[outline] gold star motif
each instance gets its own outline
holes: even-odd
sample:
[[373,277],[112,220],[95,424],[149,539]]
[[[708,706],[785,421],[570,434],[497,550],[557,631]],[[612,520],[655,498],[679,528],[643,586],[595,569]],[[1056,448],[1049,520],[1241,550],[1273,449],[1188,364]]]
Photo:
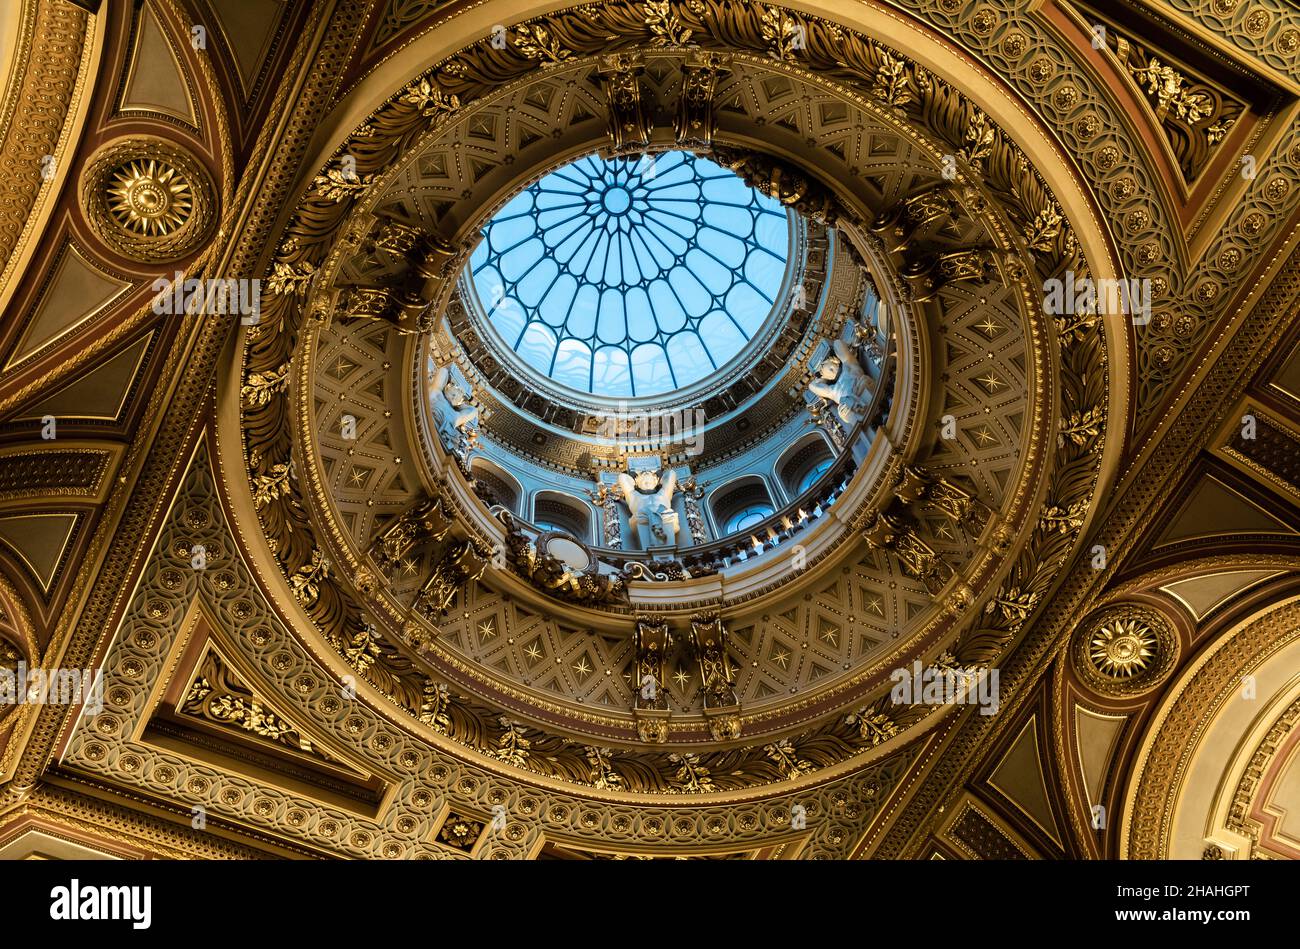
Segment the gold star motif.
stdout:
[[974,435],[979,441],[981,445],[986,445],[994,442],[995,438],[989,430],[987,426],[975,431]]
[[354,467],[351,470],[349,477],[350,485],[357,487],[363,485],[366,475],[363,471]]
[[591,672],[591,667],[587,666],[585,656],[580,658],[579,662],[572,667],[580,676],[585,676]]
[[783,669],[788,668],[789,654],[783,649],[777,651],[772,657],[773,661],[780,663]]
[[821,632],[821,638],[833,646],[837,646],[837,632],[834,628],[828,627]]
[[684,689],[689,681],[690,676],[686,675],[682,669],[678,668],[673,678],[678,684],[680,688]]
[[491,620],[478,624],[478,630],[482,639],[489,639],[496,635],[496,631]]
[[937,536],[947,539],[952,539],[953,535],[950,526],[948,522],[940,522],[936,529]]
[[983,322],[975,326],[991,338],[995,335],[996,331],[1000,330],[1003,327],[989,316],[986,316]]
[[401,562],[401,570],[404,575],[410,576],[415,574],[417,569],[417,564],[413,559],[407,558]]
[[1007,384],[998,378],[991,369],[986,377],[977,378],[977,381],[984,385],[988,389],[990,393],[995,391],[999,388]]
[[535,642],[530,644],[525,650],[526,654],[533,660],[538,660],[542,657],[542,653]]
[[872,596],[866,603],[866,608],[880,616],[883,616],[882,604],[880,598],[876,596]]
[[341,356],[339,356],[336,363],[335,370],[335,374],[337,378],[342,379],[355,365]]

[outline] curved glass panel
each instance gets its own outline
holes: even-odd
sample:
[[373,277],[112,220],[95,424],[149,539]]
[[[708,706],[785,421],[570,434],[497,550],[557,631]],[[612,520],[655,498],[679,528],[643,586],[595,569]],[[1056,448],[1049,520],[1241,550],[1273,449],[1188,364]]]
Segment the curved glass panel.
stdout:
[[470,260],[472,282],[489,322],[504,343],[530,367],[563,386],[602,397],[653,397],[693,384],[726,365],[760,329],[772,311],[785,278],[790,241],[787,211],[776,201],[752,189],[730,170],[687,152],[666,152],[652,157],[604,159],[590,155],[554,171],[509,202],[483,229],[483,238]]
[[748,506],[730,517],[724,528],[725,536],[747,529],[752,526],[759,523],[774,512],[773,506],[765,504],[758,504]]
[[821,461],[806,473],[799,484],[796,494],[801,494],[808,489],[831,467],[834,462],[834,458],[827,458]]

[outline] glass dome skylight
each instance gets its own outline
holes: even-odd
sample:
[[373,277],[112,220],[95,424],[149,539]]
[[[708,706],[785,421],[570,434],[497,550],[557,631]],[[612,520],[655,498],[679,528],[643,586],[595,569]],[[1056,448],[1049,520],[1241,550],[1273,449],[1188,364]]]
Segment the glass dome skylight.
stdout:
[[469,266],[474,288],[488,322],[502,343],[532,369],[562,386],[601,397],[659,396],[695,383],[727,365],[762,328],[782,291],[790,248],[790,226],[785,208],[751,188],[730,170],[684,151],[651,156],[609,159],[589,155],[551,173],[510,201],[487,225]]

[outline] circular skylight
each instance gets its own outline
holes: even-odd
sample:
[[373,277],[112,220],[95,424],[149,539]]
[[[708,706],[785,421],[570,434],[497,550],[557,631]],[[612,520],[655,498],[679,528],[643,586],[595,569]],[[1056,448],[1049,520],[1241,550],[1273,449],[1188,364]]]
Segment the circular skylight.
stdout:
[[696,383],[730,363],[765,324],[781,293],[790,251],[790,226],[785,208],[750,187],[730,170],[684,151],[628,159],[588,156],[552,172],[509,202],[486,226],[468,267],[482,310],[501,343],[535,371],[565,387],[601,397],[643,397],[661,395]]

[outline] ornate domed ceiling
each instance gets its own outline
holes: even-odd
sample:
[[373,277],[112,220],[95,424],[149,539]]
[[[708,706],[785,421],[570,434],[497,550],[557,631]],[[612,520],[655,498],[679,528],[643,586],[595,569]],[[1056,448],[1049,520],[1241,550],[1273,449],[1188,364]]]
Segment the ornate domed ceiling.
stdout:
[[677,151],[638,160],[587,157],[552,172],[505,205],[485,228],[469,264],[477,308],[497,336],[498,347],[514,353],[527,368],[558,385],[601,398],[650,398],[685,388],[723,371],[758,334],[782,295],[791,245],[787,212],[772,198],[746,185],[738,176],[706,159]]
[[[1300,360],[1295,323],[1300,25],[1289,12],[1219,0],[1169,5],[998,2],[778,6],[713,0],[462,6],[397,0],[250,13],[240,4],[152,1],[55,22],[32,3],[38,38],[68,30],[122,69],[109,91],[68,61],[65,146],[49,139],[55,177],[26,197],[37,230],[9,232],[0,461],[0,590],[8,663],[102,669],[103,703],[16,705],[5,715],[6,845],[20,849],[41,821],[77,823],[79,846],[117,854],[492,858],[1289,856],[1283,753],[1295,703],[1276,644],[1295,594],[1300,516]],[[1252,675],[1264,699],[1249,716],[1222,699],[1235,676]],[[177,821],[195,807],[223,829],[195,834]],[[186,40],[194,17],[209,22],[207,54]],[[90,829],[95,806],[111,811],[113,835]],[[1188,746],[1178,723],[1196,721],[1206,732]]]

